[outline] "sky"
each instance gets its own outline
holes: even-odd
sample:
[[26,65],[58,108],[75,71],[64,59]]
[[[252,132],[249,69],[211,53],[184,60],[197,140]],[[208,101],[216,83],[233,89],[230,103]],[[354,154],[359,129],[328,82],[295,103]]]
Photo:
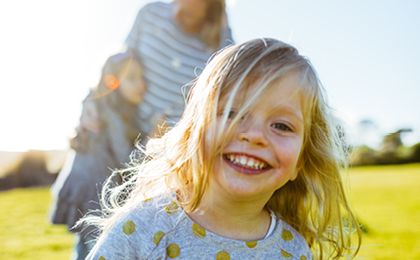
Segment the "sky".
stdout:
[[[346,128],[352,144],[366,143],[377,147],[383,135],[407,127],[412,128],[413,132],[406,134],[403,139],[408,145],[420,141],[420,36],[419,1],[413,0],[330,1],[236,0],[227,0],[227,12],[235,41],[239,43],[256,37],[273,37],[292,44],[313,63],[326,90],[331,106]],[[123,49],[125,39],[141,6],[150,1],[132,0],[37,0],[0,1],[0,76],[0,151],[22,151],[30,149],[67,149],[68,140],[77,124],[81,109],[81,102],[89,90],[97,84],[102,66],[107,57]],[[359,121],[370,119],[371,124],[361,127]]]

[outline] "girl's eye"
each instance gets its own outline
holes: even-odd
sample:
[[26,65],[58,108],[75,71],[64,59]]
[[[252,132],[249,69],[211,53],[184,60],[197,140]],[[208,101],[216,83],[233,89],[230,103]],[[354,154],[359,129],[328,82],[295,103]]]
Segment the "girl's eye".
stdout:
[[271,126],[278,130],[283,131],[289,132],[293,132],[293,129],[286,124],[284,123],[273,123]]
[[233,119],[235,117],[236,113],[236,112],[232,110],[230,111],[229,111],[228,115],[228,119]]
[[[237,112],[233,110],[232,110],[230,111],[229,111],[228,115],[228,119],[233,119],[236,115],[237,117]],[[243,115],[240,119],[240,120],[244,120],[246,117],[246,115]]]

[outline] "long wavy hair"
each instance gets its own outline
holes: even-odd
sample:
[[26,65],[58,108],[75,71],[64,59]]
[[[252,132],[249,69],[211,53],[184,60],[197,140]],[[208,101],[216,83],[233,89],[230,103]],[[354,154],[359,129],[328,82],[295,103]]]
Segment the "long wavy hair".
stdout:
[[[259,99],[262,93],[268,91],[271,83],[291,73],[299,75],[298,91],[302,98],[304,121],[304,140],[297,167],[297,178],[275,191],[266,206],[272,210],[282,219],[294,227],[307,241],[314,253],[315,258],[323,259],[327,258],[356,255],[361,243],[360,229],[347,200],[341,173],[345,165],[346,151],[342,133],[334,120],[323,93],[323,89],[315,71],[308,59],[299,54],[295,48],[278,40],[265,38],[253,40],[226,48],[213,57],[189,92],[187,106],[180,121],[161,137],[149,141],[143,152],[143,157],[129,169],[125,170],[126,182],[120,186],[105,185],[102,194],[103,216],[89,219],[91,223],[95,223],[106,230],[125,212],[131,208],[138,207],[143,200],[165,193],[176,193],[179,202],[187,213],[196,210],[207,187],[208,180],[217,160],[220,160],[223,149],[229,142],[240,119]],[[232,120],[228,121],[229,112],[236,97],[245,91],[254,91],[252,99],[240,101],[239,110]],[[257,87],[249,89],[250,84]],[[218,116],[219,124],[215,123]]]
[[221,43],[221,39],[222,31],[226,29],[227,23],[227,19],[225,9],[225,0],[207,0],[207,5],[206,18],[204,24],[200,33],[201,38],[207,45],[211,49],[215,50],[219,48]]

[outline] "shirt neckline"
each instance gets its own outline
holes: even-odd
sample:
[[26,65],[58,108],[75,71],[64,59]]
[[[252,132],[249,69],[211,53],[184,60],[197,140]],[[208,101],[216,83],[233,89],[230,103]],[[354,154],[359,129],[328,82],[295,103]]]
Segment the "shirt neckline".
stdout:
[[[215,233],[204,228],[189,217],[187,213],[180,207],[180,219],[182,219],[186,222],[182,224],[191,227],[194,225],[197,225],[205,231],[205,236],[202,237],[203,242],[211,244],[224,245],[231,245],[228,247],[238,248],[242,248],[246,246],[250,247],[254,243],[264,247],[269,246],[274,246],[278,241],[278,237],[271,235],[275,233],[280,233],[280,230],[282,227],[281,221],[275,216],[274,212],[270,213],[271,217],[271,221],[269,229],[266,235],[262,239],[254,240],[242,240],[231,238],[225,237],[221,235]],[[183,222],[182,220],[179,222]]]
[[270,225],[268,230],[264,238],[264,239],[268,238],[271,234],[273,234],[274,231],[277,223],[277,218],[275,214],[272,210],[269,210],[271,218]]

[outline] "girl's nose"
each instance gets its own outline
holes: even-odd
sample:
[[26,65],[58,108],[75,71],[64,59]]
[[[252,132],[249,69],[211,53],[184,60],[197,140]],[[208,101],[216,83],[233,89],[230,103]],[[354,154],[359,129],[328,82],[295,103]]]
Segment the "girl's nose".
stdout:
[[239,133],[238,138],[239,136],[239,141],[244,142],[246,142],[252,145],[258,146],[262,146],[263,147],[269,145],[262,127],[257,123],[254,122],[254,124],[252,124],[248,127],[246,129],[242,129]]

